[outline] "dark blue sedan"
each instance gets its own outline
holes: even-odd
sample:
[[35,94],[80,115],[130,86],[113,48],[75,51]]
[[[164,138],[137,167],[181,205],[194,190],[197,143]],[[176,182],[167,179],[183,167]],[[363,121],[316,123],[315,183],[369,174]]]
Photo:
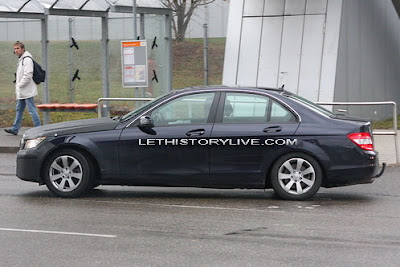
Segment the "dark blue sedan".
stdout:
[[23,180],[37,182],[41,185],[45,184],[56,195],[62,197],[76,197],[99,185],[168,186],[223,188],[241,188],[256,189],[273,188],[280,198],[294,200],[303,200],[312,197],[320,187],[332,187],[373,182],[383,171],[378,174],[378,154],[374,149],[370,122],[356,121],[337,116],[325,109],[294,94],[278,89],[214,87],[190,88],[173,92],[157,99],[121,117],[92,119],[53,124],[30,129],[23,136],[17,158],[17,176]]

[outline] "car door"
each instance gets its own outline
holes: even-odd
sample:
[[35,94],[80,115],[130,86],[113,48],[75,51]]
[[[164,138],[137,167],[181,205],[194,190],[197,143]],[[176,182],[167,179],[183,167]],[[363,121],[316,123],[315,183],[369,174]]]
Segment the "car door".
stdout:
[[123,178],[134,180],[137,184],[150,185],[172,185],[179,186],[200,185],[209,176],[209,147],[184,141],[210,138],[213,121],[215,117],[218,93],[212,92],[203,92],[201,93],[192,93],[178,96],[146,113],[154,122],[154,127],[148,128],[142,128],[134,124],[122,131],[120,139],[120,168]]
[[[215,186],[236,187],[264,188],[266,167],[276,156],[284,151],[290,150],[290,146],[294,144],[292,138],[299,125],[298,118],[286,107],[267,95],[243,92],[226,92],[221,95],[216,121],[211,134],[211,138],[220,140],[220,145],[210,146],[210,178]],[[221,142],[226,142],[222,145],[221,146]]]

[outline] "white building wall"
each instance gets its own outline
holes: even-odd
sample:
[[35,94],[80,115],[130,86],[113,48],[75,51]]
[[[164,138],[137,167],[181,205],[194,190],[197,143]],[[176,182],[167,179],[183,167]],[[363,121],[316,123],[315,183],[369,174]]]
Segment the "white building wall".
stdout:
[[400,104],[400,91],[398,87],[400,83],[400,22],[391,0],[354,0],[350,1],[344,1],[342,22],[340,36],[340,42],[334,101],[396,101]]
[[333,96],[338,46],[338,35],[339,31],[342,0],[240,0],[231,2],[223,77],[223,84],[230,85],[266,87],[280,87],[284,85],[285,89],[302,95],[314,101],[325,100],[333,101]]

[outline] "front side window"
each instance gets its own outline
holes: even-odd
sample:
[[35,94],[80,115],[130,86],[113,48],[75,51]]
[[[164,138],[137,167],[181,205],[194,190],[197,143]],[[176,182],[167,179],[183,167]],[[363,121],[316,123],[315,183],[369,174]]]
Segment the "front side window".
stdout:
[[151,115],[155,126],[167,126],[171,125],[192,124],[198,124],[207,123],[208,118],[211,108],[215,93],[201,93],[199,94],[195,94],[183,96],[173,100],[154,110]]
[[279,122],[293,122],[297,120],[292,113],[280,104],[267,96],[244,93],[226,93],[225,104],[224,102],[222,123],[256,123]]

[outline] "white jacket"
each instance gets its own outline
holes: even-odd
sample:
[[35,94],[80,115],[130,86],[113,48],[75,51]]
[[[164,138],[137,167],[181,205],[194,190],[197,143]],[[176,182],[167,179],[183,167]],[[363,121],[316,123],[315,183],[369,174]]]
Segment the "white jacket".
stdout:
[[33,79],[33,61],[29,58],[23,58],[28,56],[32,57],[29,52],[25,51],[19,59],[17,64],[16,81],[16,86],[15,90],[17,99],[24,99],[36,96],[38,94],[37,87]]

